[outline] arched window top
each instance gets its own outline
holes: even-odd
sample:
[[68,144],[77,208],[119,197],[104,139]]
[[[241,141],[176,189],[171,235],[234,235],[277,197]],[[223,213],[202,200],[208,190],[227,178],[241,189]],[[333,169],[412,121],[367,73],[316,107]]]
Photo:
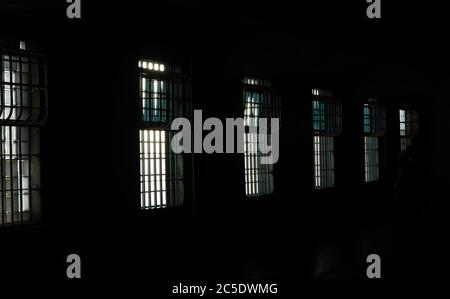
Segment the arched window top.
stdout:
[[16,49],[0,47],[0,72],[1,76],[0,113],[0,125],[31,126],[39,126],[45,123],[47,116],[47,86],[46,61],[42,55],[35,51],[27,50],[25,43],[21,42],[20,48]]

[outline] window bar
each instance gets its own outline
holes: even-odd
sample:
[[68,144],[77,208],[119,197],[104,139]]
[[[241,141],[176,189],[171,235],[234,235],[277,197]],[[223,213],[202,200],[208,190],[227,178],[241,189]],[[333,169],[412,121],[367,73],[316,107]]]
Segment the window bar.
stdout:
[[[20,191],[19,201],[20,221],[22,224],[24,220],[23,217],[25,212],[23,207],[24,201],[24,194],[25,190],[23,189],[24,177],[22,166],[22,153],[23,155],[22,148],[22,131],[20,127],[17,128],[18,138],[18,150],[16,158],[17,158],[18,168],[19,173],[18,174],[18,179],[19,189],[18,194]],[[22,83],[29,83],[26,76],[23,72],[24,68],[22,64],[22,60],[28,61],[23,57],[19,55],[20,61],[20,71],[21,79],[20,77],[21,82],[20,89],[20,112],[17,118],[22,119],[22,114],[25,109],[24,91],[26,87]]]
[[32,154],[34,154],[31,150],[31,142],[34,134],[31,134],[30,130],[32,129],[28,128],[27,130],[28,136],[27,141],[28,139],[28,144],[27,144],[29,152],[28,153],[28,164],[27,162],[28,173],[29,183],[28,181],[29,197],[28,203],[29,207],[28,206],[29,214],[29,221],[33,221],[33,204],[34,194],[33,189],[34,191],[33,185],[34,181],[32,175],[31,169],[32,159],[33,158]]
[[151,130],[153,138],[153,142],[150,143],[151,149],[151,153],[153,154],[152,167],[153,167],[151,185],[151,206],[157,208],[159,208],[159,206],[157,198],[157,181],[156,166],[159,161],[158,162],[158,157],[156,149],[157,149],[157,141],[156,136],[158,131],[156,130]]
[[[1,221],[0,225],[3,226],[6,222],[6,198],[4,188],[6,184],[6,180],[4,176],[5,171],[4,162],[3,155],[4,157],[3,148],[3,140],[0,140],[1,144],[0,145],[0,168],[1,190],[0,188],[1,196]],[[0,89],[0,99],[1,103],[0,110],[0,117],[4,114],[5,100],[5,96],[4,89],[5,84],[3,83],[5,74],[4,67],[5,60],[4,59],[4,54],[0,53],[1,56],[0,71],[1,78],[0,79],[1,84]],[[0,126],[0,130],[3,131],[3,127]]]
[[[4,187],[6,184],[6,180],[4,176],[5,170],[3,156],[4,156],[3,149],[3,141],[0,147],[0,165],[1,177],[0,175],[1,183],[1,191],[0,189],[1,195],[1,225],[4,225],[6,222],[5,216],[6,206],[6,201]],[[3,127],[0,127],[0,131],[1,129],[3,132]],[[3,71],[2,74],[3,76]]]
[[165,148],[166,162],[162,166],[166,176],[166,206],[177,206],[175,198],[177,197],[175,193],[176,189],[175,184],[175,180],[173,175],[175,171],[175,166],[174,168],[175,163],[172,159],[170,144],[171,136],[170,131],[166,131],[166,138],[167,142],[165,144]]
[[158,192],[157,181],[158,177],[157,172],[157,165],[159,162],[159,158],[157,152],[158,145],[157,140],[157,130],[152,130],[153,140],[151,144],[152,151],[154,160],[152,160],[153,164],[152,179],[151,191],[152,191],[151,205],[155,208],[159,208],[158,197],[157,190]]
[[18,147],[17,151],[16,156],[18,167],[18,175],[17,173],[18,179],[18,191],[19,207],[19,212],[22,212],[18,215],[20,216],[20,221],[23,222],[23,191],[23,186],[22,181],[23,177],[21,161],[22,156],[21,146],[22,142],[20,128],[18,128],[16,132],[18,141],[17,144]]

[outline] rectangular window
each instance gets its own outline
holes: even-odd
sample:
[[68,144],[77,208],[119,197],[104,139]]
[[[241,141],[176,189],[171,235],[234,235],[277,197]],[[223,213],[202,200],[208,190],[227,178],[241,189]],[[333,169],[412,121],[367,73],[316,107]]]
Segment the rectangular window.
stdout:
[[400,136],[406,136],[406,111],[404,109],[400,109],[399,111],[400,127]]
[[1,145],[0,150],[0,226],[28,223],[39,220],[40,206],[40,163],[39,159],[40,137],[40,127],[44,124],[46,116],[46,71],[43,59],[34,52],[32,53],[25,50],[25,45],[22,41],[22,51],[1,52],[1,69],[0,134]]
[[367,104],[365,104],[363,110],[364,123],[363,124],[364,134],[369,134],[372,132],[371,119],[371,113],[370,106]]
[[364,137],[364,148],[365,170],[365,182],[373,182],[379,180],[379,162],[378,141],[378,137]]
[[313,100],[313,130],[319,132],[319,131],[323,131],[325,129],[326,121],[326,115],[325,102],[316,100]]
[[374,182],[379,180],[380,176],[379,144],[380,140],[386,134],[386,111],[384,106],[378,102],[377,98],[371,96],[363,107],[363,131],[364,137],[363,141],[364,145],[364,178],[365,182]]
[[244,134],[245,152],[245,174],[246,196],[255,196],[260,195],[269,194],[273,193],[274,186],[273,177],[273,165],[269,164],[261,164],[261,154],[259,151],[258,138],[258,134],[249,133]]
[[[271,94],[270,87],[270,82],[259,79],[245,78],[243,82],[244,84],[244,91],[243,95],[244,101],[244,124],[247,130],[244,136],[245,180],[245,187],[246,195],[250,197],[271,194],[274,192],[273,164],[261,164],[261,158],[265,155],[261,153],[259,142],[262,135],[259,131],[259,121],[261,117],[269,118],[274,117],[279,117],[280,110],[279,101],[276,97]],[[266,140],[270,140],[270,129],[266,136]],[[252,127],[254,131],[249,128]]]
[[314,185],[315,189],[323,189],[330,188],[335,186],[335,172],[334,149],[334,140],[335,136],[339,135],[341,130],[341,105],[333,97],[330,91],[314,89],[312,91],[313,98],[312,103],[312,117],[313,139],[313,151]]
[[141,208],[145,209],[160,208],[164,208],[170,206],[176,206],[182,204],[183,194],[183,162],[181,155],[171,154],[169,148],[170,146],[168,141],[171,133],[164,130],[140,130],[140,160]]
[[412,139],[408,137],[401,137],[400,140],[401,151],[406,151],[408,147],[412,144]]
[[323,189],[333,187],[335,186],[335,177],[334,154],[334,137],[318,136],[313,136],[314,148],[314,180],[316,189]]
[[400,126],[400,141],[401,151],[406,151],[406,149],[410,146],[412,141],[410,137],[408,136],[407,135],[407,131],[406,114],[406,110],[402,109],[399,110]]
[[373,118],[374,114],[372,110],[372,106],[366,103],[363,108],[363,131],[366,136],[364,138],[364,166],[365,182],[371,182],[378,181],[379,177],[379,166],[378,141],[378,137],[373,136],[369,136],[374,130],[375,121]]
[[167,112],[166,107],[166,103],[168,96],[167,84],[164,80],[152,79],[143,77],[141,80],[141,88],[142,106],[143,104],[142,113],[142,118],[144,122],[162,123],[166,122]]
[[182,155],[173,153],[170,146],[172,135],[170,125],[173,119],[179,116],[187,117],[190,109],[189,100],[189,93],[187,80],[180,75],[173,72],[166,65],[146,60],[139,60],[140,86],[141,127],[139,131],[140,171],[140,203],[141,209],[157,209],[182,205],[184,197],[183,162]]
[[412,144],[412,140],[418,133],[418,116],[417,112],[409,108],[399,109],[399,123],[400,127],[399,129],[400,137],[400,141],[401,151],[406,151],[408,147]]

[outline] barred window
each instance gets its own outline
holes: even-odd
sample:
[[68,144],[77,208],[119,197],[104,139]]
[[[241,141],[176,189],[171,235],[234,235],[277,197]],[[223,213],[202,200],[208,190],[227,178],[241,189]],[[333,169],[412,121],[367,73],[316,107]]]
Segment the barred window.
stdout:
[[386,129],[386,115],[385,108],[381,105],[377,103],[377,99],[371,98],[363,107],[363,122],[364,144],[364,174],[365,182],[373,182],[378,181],[380,176],[379,157],[379,138],[385,135]]
[[334,137],[322,136],[313,136],[314,146],[314,180],[316,189],[322,189],[332,187],[335,185],[335,175],[334,152]]
[[379,162],[378,141],[378,137],[364,137],[364,142],[365,174],[365,182],[373,182],[379,180]]
[[412,139],[418,135],[419,131],[419,117],[417,112],[409,107],[406,107],[399,110],[400,137],[400,141],[401,151],[406,151],[408,147],[412,144]]
[[138,63],[140,82],[140,95],[141,115],[139,135],[140,155],[140,203],[141,209],[155,209],[182,205],[184,199],[183,160],[182,155],[173,153],[170,145],[173,134],[170,130],[171,121],[177,117],[190,117],[191,110],[190,95],[190,85],[187,79],[171,67],[161,63],[141,59]]
[[[247,128],[244,137],[245,183],[245,187],[246,195],[250,197],[272,194],[274,191],[273,164],[262,164],[261,159],[263,155],[260,150],[259,144],[261,136],[259,124],[260,118],[280,118],[281,109],[279,97],[272,94],[270,82],[265,80],[252,78],[244,78],[243,82],[244,86],[243,91],[244,119],[244,124]],[[268,129],[266,137],[270,141],[270,126],[268,121]],[[253,132],[249,127],[253,127]]]
[[342,108],[340,102],[335,99],[330,91],[313,89],[312,94],[313,99],[312,103],[313,153],[314,157],[313,162],[314,185],[315,189],[325,189],[335,186],[335,168],[334,145],[334,138],[340,134],[342,130]]
[[21,42],[18,50],[0,48],[1,62],[0,66],[1,78],[0,125],[1,132],[0,163],[0,226],[15,225],[38,221],[40,217],[40,143],[40,127],[44,125],[47,114],[46,62],[37,52],[26,50],[26,43]]

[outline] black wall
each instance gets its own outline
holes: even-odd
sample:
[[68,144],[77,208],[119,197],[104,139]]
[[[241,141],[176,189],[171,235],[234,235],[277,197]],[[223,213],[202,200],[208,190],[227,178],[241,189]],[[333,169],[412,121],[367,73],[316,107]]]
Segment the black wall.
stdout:
[[[412,277],[449,278],[444,269],[446,247],[444,237],[448,223],[446,195],[450,163],[446,139],[450,128],[447,119],[448,105],[448,47],[442,38],[447,21],[429,8],[410,5],[396,6],[383,2],[383,19],[371,21],[365,17],[365,0],[356,5],[319,1],[315,4],[295,6],[287,3],[231,2],[190,4],[184,1],[104,3],[82,1],[82,20],[70,20],[65,17],[66,1],[3,1],[0,5],[0,38],[10,42],[29,40],[48,59],[49,119],[42,131],[42,221],[35,225],[0,229],[0,275],[6,278],[33,277],[65,279],[66,258],[69,253],[81,254],[84,278],[140,278],[167,281],[198,279],[250,278],[293,280],[318,277],[364,279],[367,254],[378,253],[382,256],[385,277],[399,279]],[[242,154],[197,154],[185,157],[185,170],[187,194],[184,206],[160,211],[142,212],[139,208],[137,121],[138,114],[136,61],[140,56],[179,65],[192,80],[194,109],[203,109],[203,117],[241,117],[241,79],[247,75],[268,78],[281,96],[283,101],[280,159],[275,166],[275,194],[258,200],[245,199]],[[336,188],[318,192],[313,189],[312,169],[311,88],[329,89],[343,102],[343,132],[336,140]],[[398,109],[405,104],[413,106],[420,114],[420,141],[423,167],[421,184],[417,187],[422,218],[401,218],[406,207],[397,203],[393,187],[399,150]],[[362,103],[374,95],[387,108],[388,130],[381,143],[381,182],[374,184],[363,184]]]

